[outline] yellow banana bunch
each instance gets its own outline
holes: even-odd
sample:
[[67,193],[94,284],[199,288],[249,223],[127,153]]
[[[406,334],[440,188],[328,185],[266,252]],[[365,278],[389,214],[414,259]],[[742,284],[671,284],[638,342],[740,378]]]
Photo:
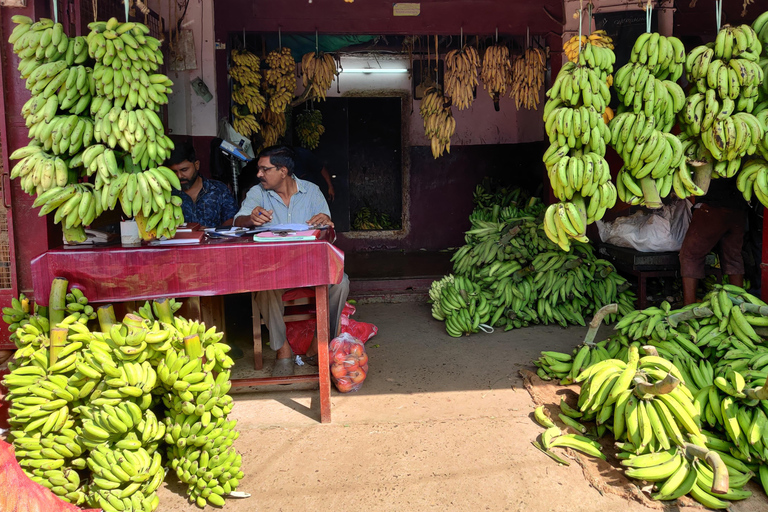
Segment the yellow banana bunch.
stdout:
[[232,98],[234,102],[240,105],[246,106],[251,113],[257,115],[261,113],[266,106],[266,101],[258,86],[250,85],[244,85],[234,84],[233,89]]
[[240,66],[254,70],[260,70],[260,61],[258,57],[254,54],[244,49],[239,50],[233,50],[231,56],[234,63],[238,66]]
[[455,130],[455,120],[452,115],[450,107],[446,106],[447,100],[440,90],[435,88],[430,88],[426,92],[421,101],[420,114],[423,119],[426,137],[431,140],[431,147],[432,153],[435,159],[441,156],[446,151],[450,154],[450,140]]
[[540,100],[539,93],[544,83],[544,77],[546,69],[546,57],[543,49],[536,48],[527,48],[523,56],[519,56],[514,59],[512,74],[512,84],[510,96],[515,99],[516,107],[519,110],[522,106],[529,110],[537,109]]
[[265,109],[261,114],[262,127],[261,134],[264,139],[264,147],[266,147],[277,144],[278,140],[285,135],[287,125],[285,113],[277,114],[269,109]]
[[462,110],[469,108],[473,101],[474,90],[478,83],[478,67],[480,67],[480,59],[476,49],[470,45],[465,45],[459,50],[452,50],[447,53],[445,57],[445,64],[446,68],[445,79],[445,95],[451,99],[453,105]]
[[305,88],[310,88],[310,97],[325,100],[326,94],[337,74],[337,69],[336,62],[332,55],[320,52],[312,52],[305,54],[302,58],[301,66],[302,72],[302,82]]
[[574,36],[562,46],[569,61],[603,71],[609,76],[612,71],[615,60],[614,47],[611,39],[604,30],[598,30],[587,36]]
[[242,65],[231,66],[228,72],[229,76],[242,85],[253,85],[258,87],[261,82],[261,75],[258,67],[253,68]]
[[267,86],[267,96],[269,99],[269,108],[275,113],[282,113],[293,99],[296,85],[296,65],[291,54],[291,50],[287,48],[282,48],[278,50],[274,50],[267,55],[266,62],[269,67],[265,73],[265,82]]
[[502,44],[497,44],[488,47],[485,52],[482,63],[481,79],[485,88],[496,104],[498,103],[499,97],[504,95],[511,82],[512,71],[508,47]]
[[320,136],[324,133],[325,129],[322,123],[322,113],[318,110],[307,110],[297,115],[296,121],[296,133],[303,148],[314,149],[318,147]]

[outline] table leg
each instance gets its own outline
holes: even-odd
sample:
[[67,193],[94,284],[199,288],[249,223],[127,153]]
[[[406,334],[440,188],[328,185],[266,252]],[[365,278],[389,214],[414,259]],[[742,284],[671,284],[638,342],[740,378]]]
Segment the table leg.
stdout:
[[329,358],[328,350],[329,338],[329,330],[328,285],[315,286],[318,343],[318,362],[320,397],[321,423],[331,423],[331,416]]
[[256,298],[256,292],[251,293],[252,303],[253,340],[254,362],[254,369],[258,371],[263,369],[262,341],[261,330],[261,321],[260,310]]

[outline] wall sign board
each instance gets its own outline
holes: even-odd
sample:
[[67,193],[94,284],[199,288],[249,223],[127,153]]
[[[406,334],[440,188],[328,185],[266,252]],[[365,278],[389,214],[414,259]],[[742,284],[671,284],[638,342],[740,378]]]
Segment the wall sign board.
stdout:
[[420,3],[393,3],[393,16],[420,16]]

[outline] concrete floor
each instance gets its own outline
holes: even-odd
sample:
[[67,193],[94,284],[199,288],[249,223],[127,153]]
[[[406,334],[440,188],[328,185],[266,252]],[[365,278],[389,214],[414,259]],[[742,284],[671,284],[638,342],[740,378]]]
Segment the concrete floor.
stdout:
[[[493,511],[639,511],[663,508],[659,503],[626,498],[637,490],[607,463],[601,463],[597,470],[610,492],[591,485],[581,467],[575,462],[568,467],[559,466],[530,445],[542,430],[532,419],[533,402],[518,372],[532,367],[531,362],[543,350],[568,351],[582,340],[587,328],[573,327],[567,329],[545,326],[453,339],[446,334],[441,323],[431,319],[427,303],[361,304],[353,319],[375,323],[380,333],[367,343],[371,369],[361,391],[344,395],[332,391],[332,424],[318,424],[319,406],[316,390],[276,388],[236,393],[234,413],[241,435],[235,445],[243,455],[244,478],[239,489],[253,495],[245,500],[227,500],[226,511],[305,511],[324,510],[413,511],[420,510]],[[170,473],[160,493],[162,511],[195,510],[185,501],[183,489]],[[756,496],[731,508],[739,512],[767,510],[768,499],[755,487]],[[238,372],[251,373],[248,354],[238,364]],[[689,510],[686,506],[672,505],[669,510]],[[246,348],[247,337],[239,342]],[[609,335],[606,327],[599,335]]]

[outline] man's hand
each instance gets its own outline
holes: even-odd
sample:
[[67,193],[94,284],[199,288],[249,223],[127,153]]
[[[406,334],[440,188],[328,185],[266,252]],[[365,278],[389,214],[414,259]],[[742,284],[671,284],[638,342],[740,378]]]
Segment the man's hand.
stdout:
[[323,213],[318,213],[311,218],[307,222],[308,225],[317,227],[326,226],[333,228],[335,224],[331,220],[329,216]]
[[328,195],[331,202],[333,202],[335,198],[335,192],[334,188],[332,184],[329,184],[328,189]]
[[271,221],[273,212],[272,210],[266,210],[258,205],[252,212],[250,216],[250,220],[254,226],[258,227],[263,225]]

